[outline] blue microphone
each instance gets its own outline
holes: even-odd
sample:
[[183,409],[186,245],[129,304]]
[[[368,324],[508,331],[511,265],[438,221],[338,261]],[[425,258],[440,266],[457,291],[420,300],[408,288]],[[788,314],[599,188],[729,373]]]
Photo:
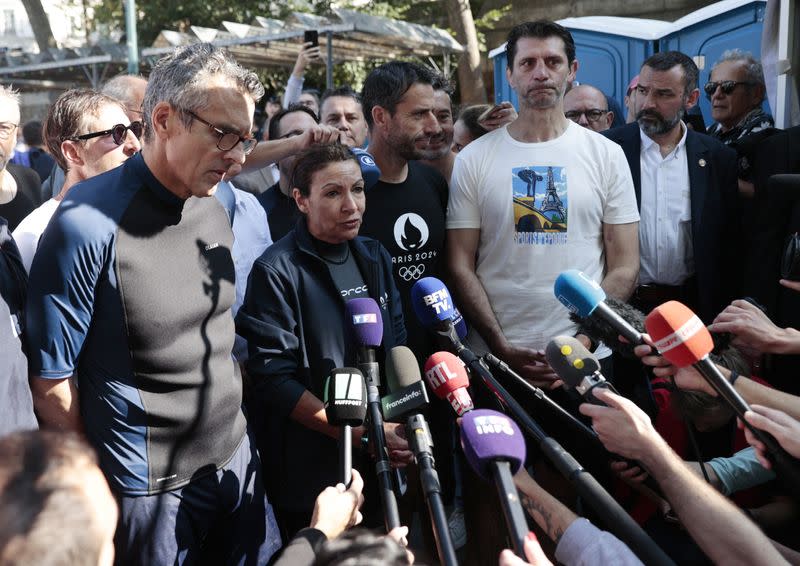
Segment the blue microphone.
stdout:
[[357,157],[361,171],[365,184],[365,189],[370,189],[377,183],[381,176],[381,172],[374,160],[373,156],[365,150],[360,148],[351,148],[351,150]]
[[606,295],[600,285],[579,270],[568,270],[561,273],[556,280],[554,286],[554,293],[557,299],[571,312],[582,318],[597,316],[603,319],[628,341],[635,345],[644,344],[643,335],[621,317],[605,303]]

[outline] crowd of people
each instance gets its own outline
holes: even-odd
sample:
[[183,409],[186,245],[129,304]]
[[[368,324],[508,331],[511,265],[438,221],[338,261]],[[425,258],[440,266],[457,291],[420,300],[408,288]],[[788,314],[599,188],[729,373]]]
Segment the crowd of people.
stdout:
[[[767,445],[740,421],[774,436],[794,466],[800,466],[800,391],[777,360],[800,352],[800,335],[777,309],[776,292],[800,292],[800,284],[777,267],[784,248],[768,181],[774,173],[800,173],[796,145],[778,160],[771,148],[795,133],[778,131],[764,108],[766,90],[762,67],[752,55],[733,48],[716,61],[704,86],[693,58],[675,50],[650,55],[628,86],[623,109],[596,87],[582,83],[572,35],[555,22],[517,24],[508,35],[506,76],[519,101],[454,108],[451,81],[423,65],[395,60],[371,70],[359,93],[346,84],[321,93],[304,87],[304,70],[320,58],[319,47],[304,43],[282,97],[268,96],[258,78],[225,51],[204,42],[177,49],[154,65],[148,77],[121,75],[96,90],[76,89],[62,93],[40,120],[20,125],[20,96],[9,83],[0,88],[0,319],[0,384],[0,566],[30,564],[405,564],[437,560],[438,535],[425,505],[414,449],[402,423],[384,422],[381,443],[368,423],[352,427],[352,483],[339,478],[341,431],[326,416],[326,379],[334,369],[357,367],[365,353],[352,334],[346,306],[351,299],[374,299],[383,339],[376,352],[381,374],[391,376],[390,350],[405,344],[422,364],[443,345],[417,317],[414,286],[427,276],[445,280],[468,327],[463,344],[480,357],[491,352],[530,385],[507,385],[524,408],[595,476],[661,549],[677,564],[800,562],[792,535],[800,510]],[[466,467],[452,409],[432,396],[427,413],[452,542],[464,564],[641,564],[641,550],[620,540],[533,445],[514,480],[532,529],[519,556],[508,549],[497,497]],[[565,270],[579,270],[625,307],[641,330],[644,314],[671,300],[688,306],[716,337],[719,372],[750,406],[740,418],[698,370],[673,366],[648,343],[636,347],[599,336],[565,310],[553,291],[554,280]],[[604,376],[617,390],[596,393],[601,403],[582,403],[548,362],[544,348],[558,335],[574,336],[597,357]],[[384,444],[404,526],[386,531],[374,460]],[[593,446],[536,402],[543,394],[592,427]],[[711,117],[702,116],[696,103],[702,94],[711,101]],[[255,125],[256,105],[264,98],[266,121]],[[382,395],[396,385],[390,377],[381,384]]]

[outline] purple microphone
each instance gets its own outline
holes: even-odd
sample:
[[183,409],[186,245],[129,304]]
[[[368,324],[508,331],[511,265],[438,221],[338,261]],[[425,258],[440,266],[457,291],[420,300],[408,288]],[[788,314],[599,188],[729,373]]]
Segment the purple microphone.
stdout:
[[492,410],[481,409],[468,412],[462,417],[461,428],[461,442],[465,457],[474,471],[486,480],[495,483],[515,552],[519,557],[524,558],[524,541],[529,531],[527,523],[512,476],[524,465],[526,453],[524,437],[515,422],[503,414]]

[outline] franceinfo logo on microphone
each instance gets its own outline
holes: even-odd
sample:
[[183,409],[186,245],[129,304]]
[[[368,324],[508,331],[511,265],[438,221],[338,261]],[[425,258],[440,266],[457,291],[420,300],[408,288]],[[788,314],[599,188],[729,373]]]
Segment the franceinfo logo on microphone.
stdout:
[[411,412],[417,411],[428,404],[428,397],[427,392],[421,380],[417,382],[405,387],[394,393],[384,396],[381,400],[384,420],[389,421],[400,419],[405,415]]

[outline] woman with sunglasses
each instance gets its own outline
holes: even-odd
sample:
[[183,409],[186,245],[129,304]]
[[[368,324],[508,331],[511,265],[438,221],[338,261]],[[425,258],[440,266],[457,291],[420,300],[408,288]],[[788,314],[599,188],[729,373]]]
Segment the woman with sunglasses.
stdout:
[[44,137],[49,151],[58,164],[66,173],[65,180],[60,193],[29,214],[18,226],[13,233],[21,254],[25,268],[29,271],[40,238],[55,211],[72,186],[82,181],[115,168],[141,149],[139,140],[143,129],[141,121],[130,122],[121,103],[114,99],[92,90],[70,90],[61,95],[50,108],[44,124]]

